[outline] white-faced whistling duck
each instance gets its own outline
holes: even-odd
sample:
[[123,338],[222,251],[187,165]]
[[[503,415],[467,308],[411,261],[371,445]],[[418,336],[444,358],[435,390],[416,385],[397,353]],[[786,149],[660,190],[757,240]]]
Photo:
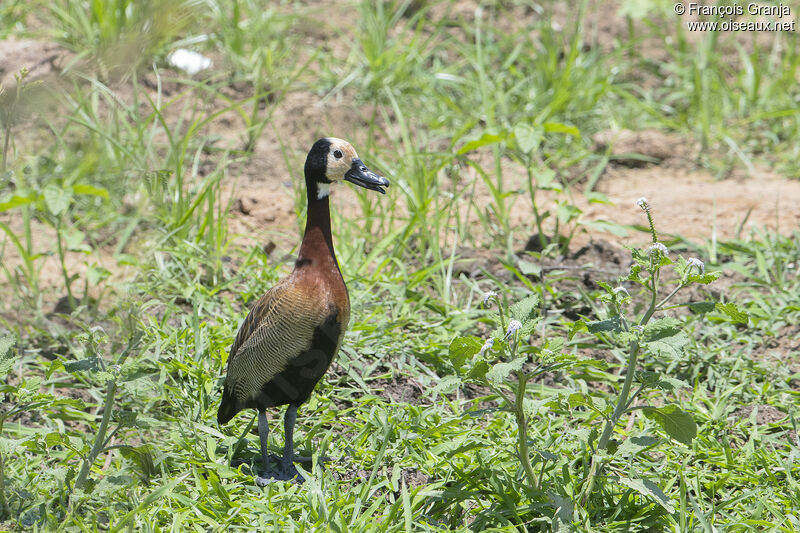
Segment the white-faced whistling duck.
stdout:
[[[340,347],[349,321],[350,308],[348,292],[337,263],[332,242],[329,202],[330,184],[344,180],[384,194],[389,180],[367,169],[348,142],[335,138],[324,138],[315,142],[308,154],[304,169],[307,188],[307,224],[293,272],[263,295],[255,304],[241,325],[230,351],[222,399],[218,412],[218,423],[225,424],[243,409],[252,408],[258,410],[258,428],[265,472],[254,479],[262,487],[274,479],[288,480],[295,476],[297,470],[293,466],[293,431],[298,407],[307,400],[318,381],[322,378]],[[267,448],[268,427],[265,409],[288,404],[284,419],[285,443],[280,475],[270,478]]]

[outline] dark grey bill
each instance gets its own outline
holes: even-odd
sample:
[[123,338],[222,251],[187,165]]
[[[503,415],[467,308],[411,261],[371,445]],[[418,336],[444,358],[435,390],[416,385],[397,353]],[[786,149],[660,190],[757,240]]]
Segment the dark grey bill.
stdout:
[[389,182],[386,178],[375,173],[367,168],[360,159],[354,159],[350,168],[344,176],[345,180],[349,181],[359,186],[385,194],[384,187],[389,186]]

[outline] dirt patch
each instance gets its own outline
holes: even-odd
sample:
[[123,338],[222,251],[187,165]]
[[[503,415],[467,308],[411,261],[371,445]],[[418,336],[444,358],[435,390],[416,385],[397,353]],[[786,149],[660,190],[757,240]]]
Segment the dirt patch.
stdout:
[[[423,486],[429,484],[430,477],[417,469],[412,467],[408,468],[403,468],[401,472],[400,477],[405,483],[406,486],[412,488]],[[389,472],[392,472],[391,468]]]
[[652,129],[634,131],[624,130],[607,130],[599,132],[593,136],[594,150],[600,152],[608,151],[611,160],[622,166],[635,167],[643,167],[652,164],[663,164],[672,163],[672,166],[685,166],[684,162],[694,152],[692,144],[684,138],[675,134],[670,134]]
[[[589,273],[599,274],[603,276],[602,280],[612,279],[627,272],[631,260],[629,252],[620,246],[603,239],[589,241],[590,242],[565,256],[544,264],[545,270],[572,269],[580,269],[584,271],[583,276],[587,283]],[[539,246],[539,240],[535,235],[530,238],[526,247],[526,251],[535,251]]]
[[425,391],[422,385],[415,380],[410,378],[401,379],[395,378],[392,381],[385,384],[380,395],[388,399],[393,403],[405,403],[420,404]]
[[[71,285],[74,296],[79,299],[83,296],[85,288],[88,297],[93,301],[102,304],[105,300],[104,293],[113,290],[114,283],[130,279],[135,272],[132,266],[119,264],[113,255],[113,247],[104,248],[96,247],[88,254],[81,252],[65,251],[64,267],[70,276],[77,275],[77,279]],[[41,254],[36,263],[36,282],[44,298],[43,308],[53,312],[65,311],[57,305],[66,295],[64,276],[61,263],[56,252],[56,232],[53,227],[32,219],[31,224],[31,231],[34,236],[34,254]],[[10,272],[15,273],[21,284],[27,291],[28,285],[22,272],[23,260],[9,242],[5,242],[5,234],[0,237],[0,257]],[[91,286],[85,285],[89,268],[103,268],[112,273],[106,282]],[[12,232],[18,235],[24,235],[22,218],[8,213],[0,213],[0,221],[9,226]],[[0,280],[0,294],[13,294],[13,292],[4,275]],[[1,312],[9,311],[10,319],[15,318],[5,306],[13,303],[9,299],[0,308]]]
[[[430,477],[417,469],[412,467],[401,468],[398,483],[405,482],[406,487],[414,488],[426,485],[430,482]],[[371,476],[373,472],[362,469],[350,469],[342,472],[336,471],[332,473],[333,477],[339,481],[368,480]],[[385,467],[380,469],[376,476],[384,477],[391,480],[394,474],[394,469],[399,467]]]
[[729,419],[735,424],[738,422],[746,424],[751,416],[753,411],[757,409],[755,423],[760,426],[775,424],[785,419],[789,415],[770,405],[754,405],[752,406],[744,406],[739,408],[730,415]]
[[[461,389],[461,393],[463,394],[463,398],[473,405],[478,409],[493,409],[499,407],[500,401],[494,398],[488,399],[494,396],[493,391],[488,387],[472,383],[466,383]],[[452,394],[447,397],[452,400],[456,399],[456,394]]]
[[457,278],[462,275],[474,279],[478,279],[485,278],[485,273],[502,280],[511,280],[511,273],[506,269],[501,260],[501,255],[495,250],[483,248],[468,248],[464,247],[457,250],[455,255],[458,259],[455,263],[453,270],[453,276]]
[[[672,235],[679,235],[696,242],[708,239],[715,233],[718,240],[727,240],[740,236],[746,238],[751,232],[765,228],[784,234],[800,226],[800,181],[784,179],[766,170],[757,173],[749,179],[733,180],[716,180],[707,172],[654,166],[638,169],[609,167],[598,185],[598,190],[608,196],[615,206],[577,203],[588,219],[609,219],[625,225],[646,225],[646,219],[635,203],[638,198],[645,197],[651,206],[657,230]],[[627,244],[641,244],[642,235],[622,240]]]
[[58,44],[50,42],[10,37],[0,42],[0,85],[4,86],[8,92],[13,92],[16,85],[15,76],[23,67],[28,70],[28,81],[52,78],[58,75],[75,55]]
[[[768,337],[764,340],[763,351],[759,357],[768,361],[783,365],[790,373],[800,373],[800,326],[794,325],[785,325],[779,329],[776,335],[772,337]],[[795,390],[800,389],[800,380],[793,379],[790,384]]]

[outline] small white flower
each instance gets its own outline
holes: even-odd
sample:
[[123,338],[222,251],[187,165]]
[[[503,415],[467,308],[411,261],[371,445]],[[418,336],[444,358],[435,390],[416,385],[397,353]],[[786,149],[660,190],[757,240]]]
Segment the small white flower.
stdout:
[[489,338],[484,344],[480,350],[480,355],[484,355],[489,349],[491,349],[494,343],[494,339],[493,338]]
[[644,326],[642,325],[634,325],[633,328],[636,331],[640,333],[642,333],[644,330]]
[[636,201],[636,205],[640,207],[642,209],[646,211],[648,208],[648,203],[646,198],[645,197],[641,197]]
[[697,258],[689,258],[687,261],[687,265],[689,268],[696,267],[702,275],[703,272],[704,274],[704,269],[705,267],[703,261]]
[[120,365],[114,364],[116,365],[111,365],[111,370],[115,373],[119,373],[121,370],[121,365]]
[[647,249],[648,256],[652,254],[657,251],[662,255],[667,256],[669,252],[667,247],[663,243],[656,242]]
[[521,322],[515,319],[512,319],[509,323],[506,335],[506,338],[509,337],[519,330],[522,326]]
[[488,292],[484,294],[483,301],[483,305],[486,306],[488,305],[490,299],[495,298],[497,298],[497,293],[493,291],[488,291]]
[[631,296],[630,295],[626,288],[622,286],[619,286],[613,289],[613,293],[618,294],[623,293],[627,296]]

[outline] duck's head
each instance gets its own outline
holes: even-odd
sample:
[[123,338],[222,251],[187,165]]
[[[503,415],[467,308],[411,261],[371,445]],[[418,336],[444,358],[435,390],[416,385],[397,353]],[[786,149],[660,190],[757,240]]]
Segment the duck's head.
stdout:
[[360,159],[351,144],[344,140],[332,137],[326,137],[315,142],[308,154],[305,165],[305,174],[310,196],[313,188],[316,192],[316,198],[321,199],[328,196],[330,184],[346,180],[365,188],[385,194],[384,187],[389,186],[389,181],[384,177],[377,174],[366,167]]

